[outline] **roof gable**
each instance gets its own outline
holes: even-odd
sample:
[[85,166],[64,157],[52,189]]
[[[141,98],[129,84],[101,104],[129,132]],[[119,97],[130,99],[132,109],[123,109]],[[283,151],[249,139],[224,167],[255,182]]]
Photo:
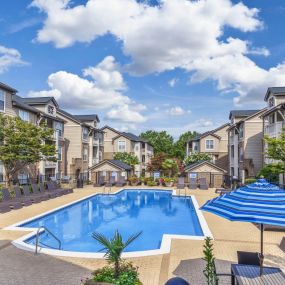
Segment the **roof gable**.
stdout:
[[100,122],[99,118],[97,114],[91,114],[87,115],[72,115],[80,121],[85,122],[89,121],[93,121]]
[[129,165],[119,160],[104,160],[99,163],[89,168],[91,170],[95,169],[101,166],[106,163],[118,168],[123,171],[128,171],[132,170],[132,167]]
[[4,90],[12,93],[13,94],[17,93],[18,91],[17,90],[13,88],[8,85],[1,82],[0,83],[0,89],[4,89]]
[[223,172],[225,173],[228,172],[224,169],[209,161],[198,161],[198,162],[191,164],[190,164],[185,167],[185,171],[190,171],[195,169],[196,168],[206,164],[213,168],[214,168]]
[[25,97],[21,99],[23,99],[24,103],[31,105],[44,105],[50,103],[48,102],[52,102],[55,106],[57,108],[59,108],[59,106],[57,102],[54,97]]
[[256,113],[260,111],[261,110],[231,110],[229,115],[229,119],[231,119],[233,117],[246,117],[251,116]]
[[271,94],[275,96],[277,96],[284,95],[285,97],[285,87],[269,87],[267,90],[266,95],[265,93],[264,102],[265,100],[266,102]]

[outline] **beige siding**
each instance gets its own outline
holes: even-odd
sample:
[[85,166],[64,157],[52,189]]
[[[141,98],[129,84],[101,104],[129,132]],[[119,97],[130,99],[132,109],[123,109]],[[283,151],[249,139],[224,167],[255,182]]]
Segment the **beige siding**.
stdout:
[[219,173],[223,173],[222,171],[218,169],[207,164],[203,164],[205,165],[202,165],[193,169],[190,171],[188,172],[204,172]]
[[6,91],[4,91],[5,95],[5,110],[4,110],[6,114],[11,116],[15,116],[17,115],[14,108],[13,109],[12,98],[12,94]]
[[[200,152],[204,152],[211,153],[219,152],[219,139],[217,137],[210,135],[209,135],[205,137],[200,140]],[[214,149],[206,149],[206,141],[208,140],[213,140],[214,142]]]
[[107,171],[121,171],[120,169],[116,167],[109,164],[109,163],[105,163],[103,164],[95,169],[92,170],[92,172]]
[[113,149],[115,153],[118,152],[119,152],[118,147],[118,142],[121,141],[125,141],[126,143],[126,152],[133,152],[134,150],[134,143],[132,142],[128,139],[123,136],[121,136],[117,138],[113,141]]
[[[24,110],[25,111],[29,113],[29,122],[33,124],[36,124],[37,122],[37,115],[31,112]],[[16,116],[19,116],[19,113],[20,109],[15,107],[14,106],[14,111]]]

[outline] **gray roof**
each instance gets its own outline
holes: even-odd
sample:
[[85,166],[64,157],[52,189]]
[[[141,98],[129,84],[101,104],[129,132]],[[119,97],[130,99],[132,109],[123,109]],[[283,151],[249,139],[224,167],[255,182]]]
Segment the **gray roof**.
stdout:
[[19,96],[14,94],[12,97],[12,99],[13,105],[25,110],[32,112],[37,114],[41,112],[40,111],[33,107],[28,105],[29,104],[25,104],[23,98]]
[[53,101],[53,102],[58,108],[58,105],[55,99],[53,98],[55,97],[51,97],[47,96],[49,97],[28,97],[22,98],[24,102],[25,103],[31,105],[35,105],[46,104],[51,101]]
[[80,120],[78,119],[73,115],[62,109],[58,109],[58,112],[62,114],[67,117],[68,117],[73,120],[79,123],[80,125]]
[[270,94],[272,94],[276,96],[281,95],[285,95],[285,87],[269,87],[267,90],[264,100],[266,101],[268,98]]
[[131,170],[132,168],[131,166],[119,160],[110,160],[110,162],[120,168],[127,170]]
[[13,94],[19,92],[17,90],[13,88],[8,85],[1,82],[0,83],[0,88],[10,92],[13,93]]
[[90,114],[88,115],[73,115],[74,117],[83,122],[90,121],[95,121],[100,122],[99,118],[97,114]]
[[185,171],[195,168],[195,167],[200,165],[206,163],[210,165],[223,171],[223,172],[227,172],[226,170],[218,166],[210,161],[199,161],[188,165],[185,167]]
[[231,110],[229,115],[229,119],[231,119],[231,117],[247,117],[252,115],[260,111],[261,110]]

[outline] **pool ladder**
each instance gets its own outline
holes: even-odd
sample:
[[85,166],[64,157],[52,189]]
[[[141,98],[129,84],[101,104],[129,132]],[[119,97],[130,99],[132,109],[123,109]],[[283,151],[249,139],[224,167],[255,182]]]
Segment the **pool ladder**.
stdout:
[[38,228],[36,235],[36,241],[35,250],[35,254],[39,254],[38,253],[39,237],[41,233],[41,231],[42,229],[47,232],[57,241],[59,246],[58,249],[61,250],[62,248],[60,239],[54,235],[51,231],[44,226],[42,226]]

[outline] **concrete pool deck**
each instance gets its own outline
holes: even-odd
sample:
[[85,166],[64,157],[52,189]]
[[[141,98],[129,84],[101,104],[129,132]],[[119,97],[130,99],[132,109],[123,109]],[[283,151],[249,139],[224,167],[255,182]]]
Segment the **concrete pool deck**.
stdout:
[[[65,284],[71,285],[81,284],[80,279],[90,276],[90,272],[104,265],[105,260],[51,256],[41,254],[35,257],[33,253],[18,249],[11,245],[12,241],[26,234],[26,231],[8,231],[2,229],[8,226],[85,197],[93,193],[102,193],[104,188],[95,188],[87,185],[84,189],[75,189],[74,193],[0,215],[0,284],[19,284],[23,285],[34,284]],[[174,239],[171,245],[170,253],[154,256],[130,258],[139,269],[140,277],[144,285],[163,285],[168,278],[177,275],[189,280],[193,284],[202,285],[202,265],[195,261],[202,257],[203,241]],[[203,214],[214,237],[215,253],[217,259],[227,261],[236,262],[236,250],[253,251],[259,251],[259,245],[260,233],[258,228],[249,223],[232,222],[208,213]],[[279,246],[285,233],[281,232],[266,231],[264,235],[265,243],[265,265],[276,266],[285,271],[285,255]],[[187,195],[195,195],[199,205],[216,196],[213,189],[207,190],[187,190]],[[114,187],[112,193],[119,189]],[[162,187],[153,187],[158,189]],[[181,194],[185,195],[183,190]]]

